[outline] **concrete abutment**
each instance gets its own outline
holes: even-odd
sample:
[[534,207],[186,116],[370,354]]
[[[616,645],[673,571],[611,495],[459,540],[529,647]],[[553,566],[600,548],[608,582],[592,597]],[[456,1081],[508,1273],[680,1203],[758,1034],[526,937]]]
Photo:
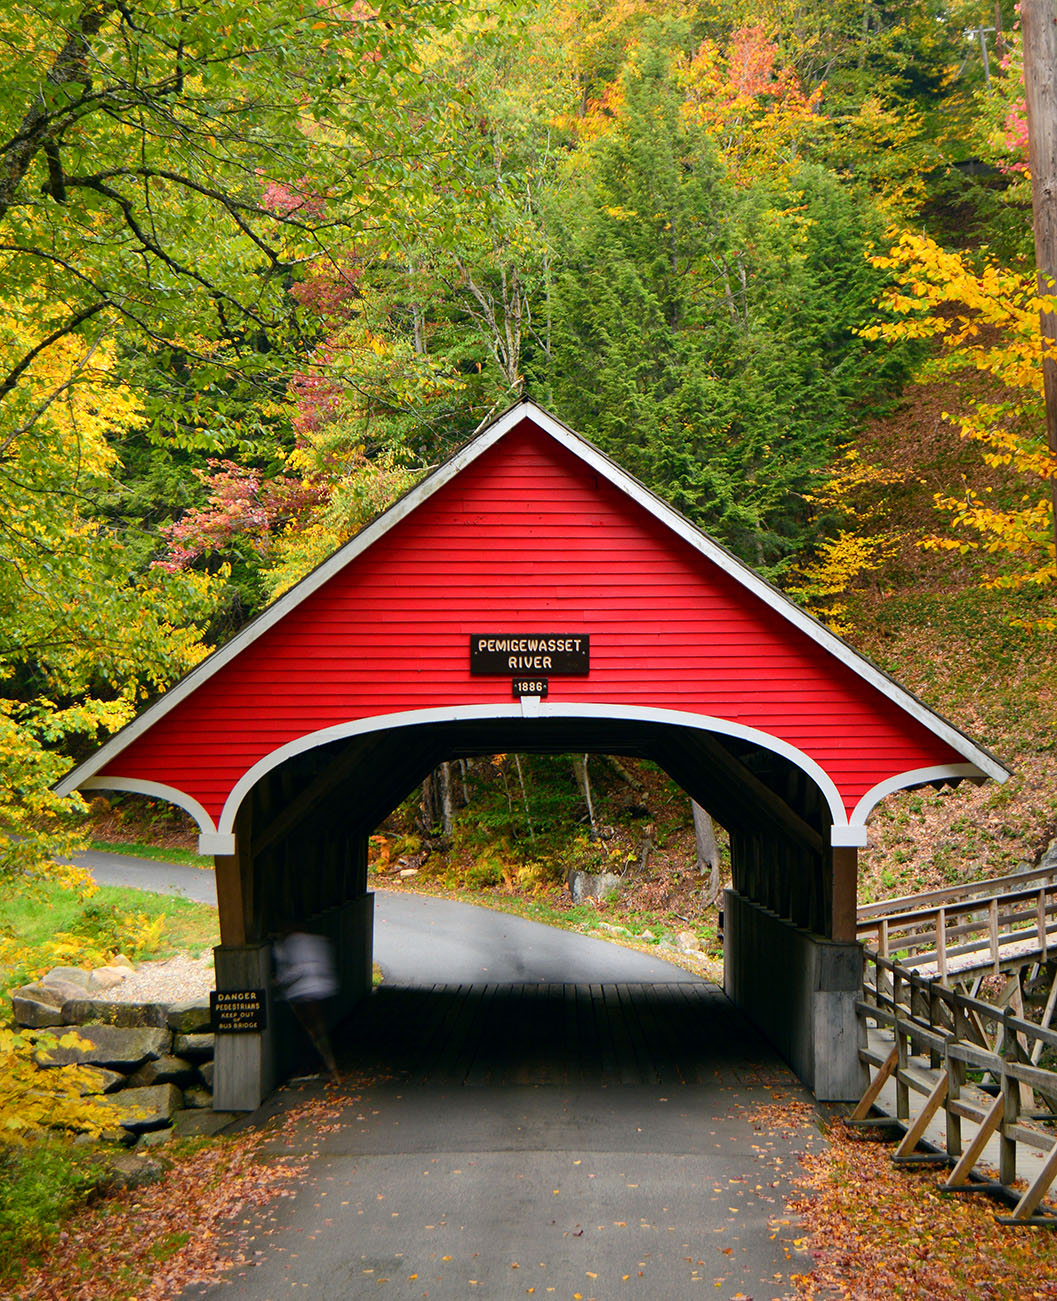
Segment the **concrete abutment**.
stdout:
[[727,995],[761,1030],[819,1101],[857,1101],[866,1085],[863,1065],[859,1060],[855,1005],[862,987],[862,946],[856,941],[831,940],[801,928],[731,889],[725,893],[724,930],[724,984]]

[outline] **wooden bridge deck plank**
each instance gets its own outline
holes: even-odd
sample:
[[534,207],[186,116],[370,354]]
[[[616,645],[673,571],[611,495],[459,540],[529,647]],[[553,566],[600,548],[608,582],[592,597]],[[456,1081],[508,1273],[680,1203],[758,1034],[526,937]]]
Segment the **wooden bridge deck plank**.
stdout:
[[676,983],[662,986],[623,984],[492,985],[437,985],[419,988],[382,987],[350,1020],[350,1040],[339,1047],[342,1057],[355,1057],[356,1065],[406,1075],[409,1083],[458,1086],[567,1084],[571,1085],[676,1085],[714,1082],[741,1052],[758,1053],[763,1048],[714,986]]

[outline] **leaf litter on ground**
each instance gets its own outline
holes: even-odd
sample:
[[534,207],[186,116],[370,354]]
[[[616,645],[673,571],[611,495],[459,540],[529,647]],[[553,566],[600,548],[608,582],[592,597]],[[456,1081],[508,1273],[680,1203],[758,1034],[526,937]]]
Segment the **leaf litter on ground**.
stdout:
[[39,1265],[25,1265],[18,1297],[23,1301],[164,1301],[192,1285],[208,1285],[251,1263],[260,1250],[255,1244],[251,1226],[264,1208],[281,1198],[294,1196],[314,1154],[284,1155],[275,1151],[296,1129],[331,1127],[344,1108],[360,1101],[347,1087],[292,1107],[278,1122],[228,1137],[179,1145],[160,1159],[172,1162],[158,1183],[114,1193],[72,1217]]

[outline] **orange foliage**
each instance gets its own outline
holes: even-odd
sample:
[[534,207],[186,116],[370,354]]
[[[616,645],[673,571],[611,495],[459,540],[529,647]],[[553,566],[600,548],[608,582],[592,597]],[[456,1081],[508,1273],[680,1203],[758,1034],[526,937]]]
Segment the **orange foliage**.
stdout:
[[687,120],[704,128],[716,143],[736,180],[743,185],[764,177],[785,180],[799,162],[804,138],[818,123],[817,109],[824,89],[821,85],[809,94],[805,93],[793,68],[776,68],[778,49],[760,25],[735,30],[725,50],[710,39],[703,42],[694,56],[681,62],[678,71],[685,98],[683,111]]

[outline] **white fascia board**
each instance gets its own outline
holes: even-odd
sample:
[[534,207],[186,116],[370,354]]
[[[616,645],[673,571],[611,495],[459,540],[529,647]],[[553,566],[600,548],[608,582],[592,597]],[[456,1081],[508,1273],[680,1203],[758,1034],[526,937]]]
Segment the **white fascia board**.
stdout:
[[184,809],[193,818],[202,834],[208,834],[216,831],[215,823],[203,805],[191,795],[166,784],[149,780],[119,777],[93,776],[80,782],[80,790],[108,790],[134,793],[175,804]]
[[864,825],[875,806],[884,798],[900,790],[948,782],[954,784],[967,780],[980,783],[982,776],[973,764],[948,764],[917,769],[894,775],[878,783],[863,795],[853,811],[850,821],[853,825]]
[[830,828],[830,840],[831,848],[863,848],[868,844],[867,831],[865,826],[847,825],[834,825]]
[[502,415],[263,612],[230,641],[207,658],[91,757],[66,776],[55,788],[59,795],[69,795],[218,671],[503,438],[516,425],[527,418],[701,554],[977,767],[982,775],[1003,783],[1011,775],[1004,765],[865,658],[667,504],[588,441],[531,401],[521,401]]
[[214,832],[208,833],[202,832],[198,837],[198,852],[203,855],[210,856],[233,856],[236,852],[236,841],[234,835]]
[[165,784],[141,779],[124,778],[117,776],[110,778],[96,776],[88,778],[81,783],[80,790],[116,790],[139,794],[173,803],[185,809],[199,826],[198,852],[203,855],[231,855],[235,853],[235,837],[231,834],[218,833],[211,817],[199,801],[185,792]]

